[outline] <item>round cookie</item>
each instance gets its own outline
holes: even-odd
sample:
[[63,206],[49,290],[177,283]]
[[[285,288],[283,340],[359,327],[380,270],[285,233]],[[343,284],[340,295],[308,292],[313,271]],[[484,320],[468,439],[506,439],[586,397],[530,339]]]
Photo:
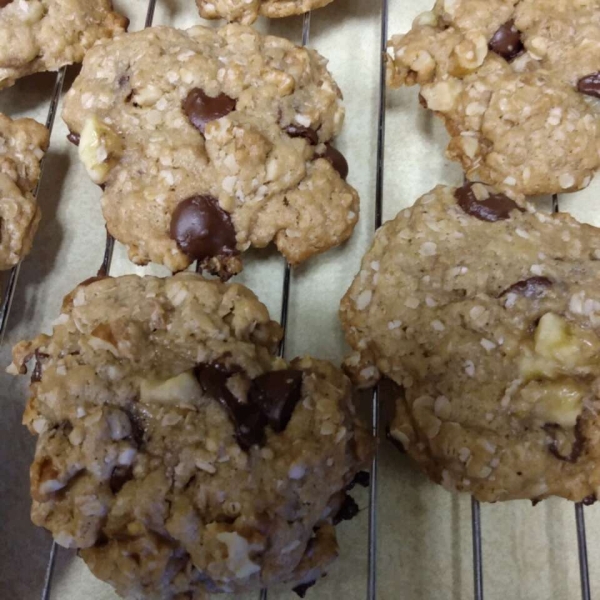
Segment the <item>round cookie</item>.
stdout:
[[384,374],[400,386],[390,433],[430,477],[447,488],[470,492],[481,501],[494,501],[524,498],[538,500],[554,495],[577,501],[594,497],[600,489],[600,231],[563,214],[544,214],[479,183],[467,183],[461,188],[438,187],[380,228],[353,284],[342,301],[340,316],[353,353],[344,364],[358,384],[372,385]]
[[93,180],[104,187],[102,205],[109,233],[129,247],[129,257],[136,263],[158,262],[177,272],[198,259],[202,267],[225,278],[241,270],[240,254],[251,246],[264,247],[273,241],[292,266],[349,238],[358,219],[358,194],[346,182],[347,162],[331,143],[341,128],[344,115],[339,89],[326,69],[326,61],[315,51],[298,47],[284,39],[261,35],[245,25],[229,25],[217,30],[197,26],[186,31],[163,27],[149,29],[97,44],[84,61],[83,69],[65,99],[64,118],[79,145],[79,153]]
[[113,11],[112,1],[106,0],[0,0],[0,89],[13,85],[18,78],[42,71],[55,71],[65,65],[81,62],[85,53],[97,40],[113,36],[126,30],[128,23],[127,19]]
[[133,276],[97,279],[81,284],[66,298],[52,333],[15,346],[11,371],[24,373],[28,359],[35,363],[24,422],[38,438],[34,462],[31,468],[32,521],[50,530],[58,544],[77,549],[96,576],[111,583],[122,596],[147,599],[202,598],[204,593],[255,590],[277,583],[308,584],[319,578],[338,551],[333,523],[345,503],[346,489],[371,453],[371,442],[365,429],[356,422],[348,377],[329,363],[306,357],[287,362],[274,356],[282,331],[255,296],[245,287],[206,280],[189,272],[165,279]]
[[528,195],[569,192],[587,187],[600,165],[600,4],[595,0],[438,0],[433,11],[418,16],[410,33],[393,37],[389,44],[388,82],[393,86],[420,84],[422,104],[441,116],[451,137],[447,153],[451,159],[460,161],[469,180],[486,182],[506,191]]
[[230,21],[238,21],[245,24],[252,24],[260,14],[269,18],[278,18],[299,15],[330,4],[333,0],[196,0],[200,14],[203,18],[210,19],[224,18]]
[[33,194],[41,174],[40,164],[49,143],[49,132],[44,126],[29,118],[13,120],[0,113],[0,271],[12,268],[29,253],[41,216],[41,211]]

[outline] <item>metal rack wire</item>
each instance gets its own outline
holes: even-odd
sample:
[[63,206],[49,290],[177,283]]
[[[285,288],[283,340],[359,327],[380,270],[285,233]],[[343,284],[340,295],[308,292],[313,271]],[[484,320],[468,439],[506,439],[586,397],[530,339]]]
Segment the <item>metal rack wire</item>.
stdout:
[[[388,34],[389,0],[381,0],[381,21],[379,91],[379,99],[377,129],[376,182],[374,229],[378,229],[382,224],[383,210],[386,108],[386,70],[385,59]],[[377,531],[378,457],[376,452],[371,465],[371,486],[369,496],[368,561],[368,574],[366,596],[367,600],[375,600],[377,596]],[[475,600],[484,600],[482,545],[481,508],[478,500],[472,499],[471,505],[473,561],[473,584]],[[584,503],[576,503],[575,510],[582,600],[591,600],[584,509]],[[0,306],[0,345],[4,338],[20,272],[20,263],[10,271]],[[288,317],[289,301],[292,278],[290,267],[286,264],[284,270],[280,321],[285,331],[279,349],[279,355],[283,357],[285,353],[285,333]],[[52,131],[66,73],[66,67],[62,67],[57,74],[46,120],[46,127]],[[58,545],[54,541],[50,548],[41,599],[49,600]],[[381,427],[380,400],[380,389],[375,387],[371,400],[372,429],[374,436],[378,438]],[[107,233],[105,251],[99,274],[109,275],[111,266],[115,239]],[[308,45],[310,35],[310,11],[304,15],[302,29],[302,45]],[[145,28],[152,25],[157,0],[148,0]],[[559,212],[559,198],[555,195],[552,199],[552,212]],[[260,591],[259,600],[267,600],[268,593],[266,589]],[[34,192],[36,198],[40,188],[39,182]],[[42,159],[41,170],[45,166]]]

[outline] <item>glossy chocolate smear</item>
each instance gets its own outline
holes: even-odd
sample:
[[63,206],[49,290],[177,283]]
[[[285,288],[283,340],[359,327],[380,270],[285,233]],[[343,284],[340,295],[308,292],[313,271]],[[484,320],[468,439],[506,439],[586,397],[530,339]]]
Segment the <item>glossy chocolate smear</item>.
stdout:
[[570,453],[566,455],[560,453],[558,434],[563,431],[559,424],[553,423],[547,423],[542,428],[548,433],[551,438],[548,449],[553,456],[562,461],[572,463],[576,463],[583,452],[586,440],[583,435],[582,426],[582,419],[578,416],[574,430],[574,439],[572,444]]
[[247,451],[254,445],[262,445],[265,440],[265,428],[268,422],[267,418],[256,405],[250,402],[242,404],[227,387],[227,381],[233,373],[224,366],[217,363],[198,365],[195,370],[196,377],[204,391],[221,403],[227,411],[230,419],[234,426],[236,439],[240,447]]
[[510,293],[514,293],[527,298],[538,298],[544,295],[545,291],[553,285],[553,282],[548,278],[539,276],[535,276],[528,279],[517,282],[505,290],[500,295],[500,297]]
[[249,401],[260,409],[267,418],[270,426],[277,433],[284,431],[290,420],[295,408],[301,397],[303,373],[297,370],[288,369],[286,370],[274,371],[266,373],[253,380],[249,393]]
[[510,62],[517,56],[523,52],[524,48],[521,37],[521,32],[515,26],[514,20],[510,20],[501,26],[494,34],[489,43],[489,49]]
[[222,93],[215,97],[209,96],[200,88],[193,88],[188,94],[183,102],[182,107],[191,124],[203,134],[204,134],[207,123],[222,118],[234,110],[236,106],[236,100]]
[[318,145],[318,136],[317,132],[313,129],[309,127],[299,126],[301,125],[292,124],[285,128],[286,133],[292,138],[301,137],[305,138],[311,145]]
[[579,80],[577,88],[579,92],[596,98],[600,98],[600,70],[584,77]]
[[342,153],[334,147],[328,143],[326,143],[326,148],[324,153],[316,155],[320,158],[323,158],[328,161],[339,174],[342,179],[346,180],[349,170],[348,164]]
[[69,132],[67,136],[66,136],[68,141],[77,146],[79,146],[80,140],[80,135],[76,133],[70,132]]
[[493,193],[488,189],[489,194],[488,198],[482,201],[478,201],[473,190],[474,182],[468,182],[456,190],[455,195],[459,205],[464,212],[482,221],[493,222],[501,220],[506,220],[510,218],[510,213],[514,210],[524,211],[516,203],[505,195],[500,193]]
[[200,195],[186,199],[179,203],[172,215],[170,229],[170,237],[177,242],[178,247],[186,254],[193,259],[199,260],[219,256],[229,256],[237,253],[235,229],[229,214],[220,207],[217,199],[207,195]]

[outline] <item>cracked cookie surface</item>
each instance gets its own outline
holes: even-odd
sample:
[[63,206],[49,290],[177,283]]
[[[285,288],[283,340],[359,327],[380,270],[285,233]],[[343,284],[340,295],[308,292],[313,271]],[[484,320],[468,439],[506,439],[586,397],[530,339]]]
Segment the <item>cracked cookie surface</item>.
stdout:
[[121,595],[133,598],[203,598],[205,592],[256,590],[276,583],[307,584],[319,578],[338,550],[333,522],[344,501],[346,488],[368,457],[371,445],[365,429],[356,422],[348,377],[329,363],[306,357],[287,362],[274,355],[283,330],[269,318],[267,310],[247,288],[202,279],[198,274],[186,273],[167,278],[129,276],[84,282],[66,297],[52,333],[15,346],[11,371],[24,373],[27,361],[35,363],[24,422],[38,438],[31,474],[32,521],[50,530],[58,544],[77,549],[96,576],[111,583]]
[[5,270],[14,266],[28,254],[41,217],[41,213],[33,193],[40,177],[40,163],[48,146],[49,140],[48,130],[42,125],[29,118],[13,120],[0,113],[0,270]]
[[115,35],[124,31],[129,23],[126,18],[114,12],[110,0],[0,0],[0,88],[12,86],[18,78],[42,71],[54,71],[65,65],[81,62],[85,53],[97,40]]
[[596,0],[438,0],[432,11],[418,16],[408,34],[394,36],[389,44],[388,81],[393,86],[420,84],[422,103],[442,118],[451,137],[447,152],[449,157],[460,162],[469,179],[489,183],[499,188],[527,195],[548,194],[574,191],[587,187],[600,164],[600,3]]
[[278,18],[301,14],[330,4],[333,0],[196,0],[202,18],[211,19],[225,18],[229,21],[237,21],[247,24],[253,23],[259,15],[271,18]]
[[555,495],[578,501],[592,497],[600,491],[600,337],[600,231],[565,214],[547,215],[478,183],[457,188],[437,187],[380,229],[341,305],[341,318],[352,353],[344,365],[360,385],[372,385],[384,374],[400,386],[390,434],[433,480],[450,489],[470,492],[480,500],[491,501],[525,498],[536,500]]
[[215,30],[198,26],[184,31],[159,26],[98,44],[86,57],[81,73],[66,96],[63,116],[72,133],[79,135],[79,153],[93,180],[104,187],[102,205],[109,232],[128,247],[130,259],[141,265],[151,260],[178,272],[197,259],[204,268],[225,278],[241,270],[240,254],[251,246],[264,247],[273,242],[292,266],[345,241],[351,235],[358,217],[358,193],[344,181],[348,171],[346,159],[330,144],[341,128],[344,114],[340,91],[327,70],[325,61],[316,51],[300,48],[281,38],[260,35],[249,27],[234,24]]

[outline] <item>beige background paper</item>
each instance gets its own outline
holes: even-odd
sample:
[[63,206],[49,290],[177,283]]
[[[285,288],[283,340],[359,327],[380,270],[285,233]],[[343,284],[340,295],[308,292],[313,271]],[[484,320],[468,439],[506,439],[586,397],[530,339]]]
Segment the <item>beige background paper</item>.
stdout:
[[[349,180],[361,193],[361,220],[350,243],[313,260],[293,273],[290,297],[287,356],[309,353],[339,362],[346,351],[337,318],[338,301],[349,285],[372,238],[374,223],[379,82],[381,0],[335,0],[330,6],[312,13],[310,45],[330,59],[330,68],[346,96],[346,128],[336,144],[351,164]],[[380,447],[380,475],[378,483],[377,589],[380,600],[459,600],[473,597],[470,498],[449,494],[430,483],[385,440]],[[40,194],[43,218],[31,256],[24,262],[5,341],[0,350],[0,365],[8,365],[10,345],[50,328],[64,295],[82,280],[94,274],[102,259],[105,237],[99,202],[100,190],[90,182],[77,157],[76,149],[65,140],[67,130],[58,116],[54,129]],[[482,506],[485,598],[489,600],[575,600],[581,597],[573,504],[551,499],[533,508],[528,501]],[[0,435],[0,598],[26,600],[40,599],[51,541],[48,534],[33,527],[29,520],[28,466],[33,452],[33,439],[20,424],[27,384],[0,372],[0,377],[1,424]],[[418,106],[416,90],[388,91],[385,156],[384,219],[388,219],[438,183],[460,184],[460,169],[443,157],[447,137],[440,124]],[[367,586],[368,492],[359,490],[356,497],[362,510],[357,518],[338,527],[342,555],[325,579],[307,593],[311,600],[364,600]],[[95,580],[75,554],[59,549],[50,596],[51,600],[116,600],[110,587]],[[279,319],[284,262],[275,252],[254,252],[247,260],[241,281],[256,291],[275,317]],[[0,110],[12,116],[31,116],[44,123],[55,75],[41,74],[22,80],[14,87],[0,93]],[[560,200],[561,210],[569,210],[580,219],[600,226],[600,177],[588,190]],[[186,27],[199,22],[193,0],[158,0],[154,24]],[[592,594],[600,595],[600,507],[586,508]],[[389,0],[389,35],[408,29],[414,16],[432,6],[434,0]],[[302,18],[258,23],[261,30],[301,42]],[[147,0],[116,0],[117,7],[131,19],[131,30],[143,28]],[[117,243],[111,274],[151,272],[165,274],[160,268],[143,269],[132,266]],[[272,590],[268,597],[276,600],[297,598],[291,592]],[[78,69],[69,67],[65,89],[72,81]],[[364,408],[368,416],[370,407],[367,395]],[[244,597],[258,600],[258,594]]]

